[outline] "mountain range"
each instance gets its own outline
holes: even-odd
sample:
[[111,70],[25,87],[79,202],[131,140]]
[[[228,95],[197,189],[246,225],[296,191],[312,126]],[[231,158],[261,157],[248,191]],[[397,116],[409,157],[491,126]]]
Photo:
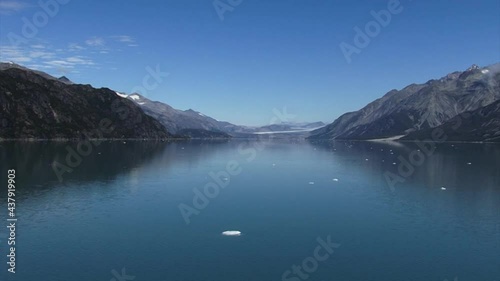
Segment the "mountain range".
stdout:
[[117,139],[140,138],[157,139],[174,137],[157,120],[146,114],[131,101],[117,96],[114,91],[106,88],[95,89],[89,85],[76,84],[55,78],[43,72],[35,71],[10,63],[1,63],[0,68],[0,106],[1,110],[0,139],[53,139],[100,138]]
[[[382,139],[387,138],[407,140],[415,140],[428,135],[432,128],[443,126],[448,132],[453,118],[468,111],[470,117],[464,121],[459,130],[450,133],[450,140],[462,140],[493,141],[497,140],[498,132],[498,122],[499,110],[498,106],[492,105],[500,99],[500,64],[495,64],[484,68],[474,65],[462,72],[454,72],[436,80],[431,80],[423,84],[412,84],[400,90],[392,90],[380,98],[370,103],[358,111],[346,113],[327,126],[311,132],[309,139],[332,139],[359,140]],[[487,118],[478,115],[485,112],[489,113]]]
[[[192,109],[184,110],[176,109],[165,103],[153,101],[138,93],[126,94],[104,88],[97,89],[87,85],[76,84],[64,76],[57,78],[43,72],[31,69],[12,63],[0,63],[0,95],[1,109],[0,122],[0,139],[72,139],[85,137],[118,139],[125,138],[215,138],[250,137],[259,132],[271,132],[280,131],[301,132],[325,125],[321,122],[307,123],[282,123],[259,127],[240,126],[212,118]],[[101,129],[100,123],[111,123],[113,130],[107,131]]]
[[441,78],[421,84],[412,84],[400,90],[392,90],[359,110],[344,114],[327,126],[323,122],[303,123],[277,123],[259,127],[241,126],[212,118],[192,109],[180,110],[161,102],[151,100],[137,93],[125,94],[106,88],[94,88],[89,85],[77,84],[65,77],[57,78],[43,72],[29,69],[13,63],[0,63],[0,139],[48,139],[101,138],[117,139],[200,138],[252,137],[264,134],[292,135],[312,139],[364,140],[381,139],[419,140],[431,138],[435,129],[443,130],[450,141],[500,141],[500,63],[481,68],[475,64],[464,71],[453,72]]

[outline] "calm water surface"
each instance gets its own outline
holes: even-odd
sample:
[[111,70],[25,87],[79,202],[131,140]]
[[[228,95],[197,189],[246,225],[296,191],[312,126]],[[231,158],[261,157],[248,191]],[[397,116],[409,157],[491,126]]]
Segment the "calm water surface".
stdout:
[[[59,181],[51,166],[55,161],[65,164],[66,146],[76,147],[76,143],[0,143],[2,183],[0,222],[6,225],[6,203],[7,169],[16,169],[17,189],[17,274],[6,274],[6,227],[0,228],[1,280],[23,280],[118,281],[123,269],[128,277],[123,280],[146,281],[175,280],[256,280],[423,281],[437,280],[486,281],[500,280],[500,146],[487,144],[440,144],[432,155],[427,157],[391,189],[384,175],[398,175],[399,156],[407,157],[418,149],[414,144],[397,144],[365,142],[337,142],[312,144],[305,141],[234,141],[227,142],[106,142],[99,145]],[[329,240],[340,245],[323,261],[313,261],[314,251],[320,244],[317,239]],[[194,212],[185,223],[179,205],[192,207]],[[237,238],[220,235],[224,230],[239,230],[243,234]],[[309,272],[293,273],[293,265],[302,266],[304,261]],[[212,186],[210,198],[199,199],[206,185]],[[217,182],[209,175],[216,172]],[[229,163],[234,174],[227,173]]]

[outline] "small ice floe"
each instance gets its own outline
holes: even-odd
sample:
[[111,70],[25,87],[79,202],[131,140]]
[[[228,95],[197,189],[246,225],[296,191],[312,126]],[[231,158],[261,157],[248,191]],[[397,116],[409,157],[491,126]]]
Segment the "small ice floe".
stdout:
[[182,147],[180,148],[183,150],[186,148]]
[[391,164],[395,165],[398,163],[394,162]]
[[236,230],[230,230],[222,232],[222,235],[225,236],[241,236],[241,232]]
[[334,182],[338,182],[340,180],[338,178],[334,178],[333,180]]
[[366,157],[365,161],[369,161],[368,157],[367,159]]
[[123,140],[123,144],[126,144],[125,140],[124,142]]
[[312,181],[311,182],[310,180],[309,185],[314,185],[316,183]]
[[445,190],[447,189],[443,186],[442,188],[441,186],[441,190]]
[[467,165],[472,165],[472,163],[470,162],[468,162]]

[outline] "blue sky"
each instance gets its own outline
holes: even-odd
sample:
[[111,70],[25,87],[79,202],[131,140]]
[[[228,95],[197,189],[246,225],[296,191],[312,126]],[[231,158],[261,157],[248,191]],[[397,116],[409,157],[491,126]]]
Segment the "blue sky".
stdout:
[[[347,61],[340,47],[342,41],[355,47],[355,26],[363,30],[374,18],[370,11],[378,12],[396,4],[395,0],[328,1],[284,0],[280,1],[260,0],[175,0],[134,1],[118,0],[40,0],[41,3],[58,3],[56,12],[47,14],[37,1],[0,0],[0,53],[2,61],[9,60],[59,76],[64,75],[76,82],[127,92],[143,84],[144,77],[148,75],[147,66],[170,74],[144,93],[150,99],[162,101],[180,109],[192,108],[217,119],[245,125],[266,125],[272,119],[276,110],[287,112],[295,116],[292,121],[320,121],[330,122],[345,112],[358,109],[392,89],[441,77],[452,71],[465,69],[474,63],[483,66],[500,62],[500,0],[457,1],[400,0],[396,14],[393,8],[390,21],[378,30],[373,29],[369,44],[350,56],[351,62]],[[26,29],[27,22],[36,26],[36,32]]]

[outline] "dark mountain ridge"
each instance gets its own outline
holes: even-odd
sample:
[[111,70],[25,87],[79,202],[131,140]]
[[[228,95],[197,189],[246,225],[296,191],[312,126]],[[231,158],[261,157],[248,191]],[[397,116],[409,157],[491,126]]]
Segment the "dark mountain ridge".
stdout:
[[73,139],[86,137],[91,138],[128,138],[132,139],[139,138],[155,139],[172,137],[158,121],[147,115],[131,101],[119,98],[112,90],[105,88],[96,89],[88,85],[66,83],[43,72],[35,71],[10,63],[0,63],[0,120],[2,120],[0,128],[0,138],[5,139]]
[[474,65],[465,71],[461,72],[453,72],[438,80],[431,80],[423,84],[412,84],[401,90],[393,90],[358,111],[347,113],[336,119],[333,123],[311,133],[310,139],[353,139],[362,140],[384,138],[406,135],[410,133],[435,127],[440,125],[461,113],[478,109],[488,105],[500,99],[500,63],[483,68]]

